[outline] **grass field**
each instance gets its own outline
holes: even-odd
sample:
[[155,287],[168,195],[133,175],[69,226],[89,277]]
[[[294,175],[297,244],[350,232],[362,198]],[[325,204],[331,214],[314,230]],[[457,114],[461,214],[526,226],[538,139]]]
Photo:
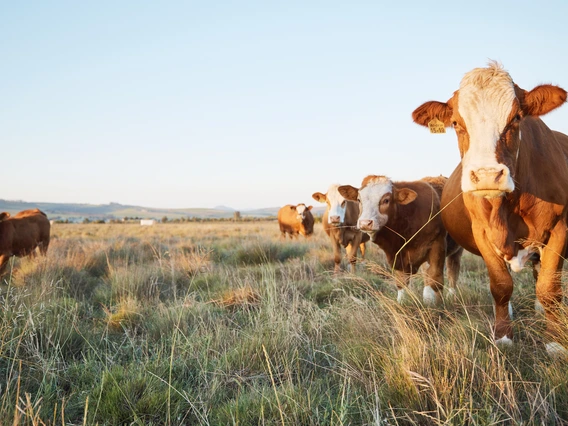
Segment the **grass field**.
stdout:
[[[395,290],[377,247],[369,247],[367,261],[353,274],[334,275],[331,248],[318,223],[313,239],[280,240],[276,222],[161,224],[149,228],[136,225],[54,225],[47,258],[13,260],[1,286],[0,335],[0,417],[2,424],[43,425],[392,425],[558,425],[568,423],[568,362],[548,357],[542,341],[543,318],[534,311],[534,281],[528,269],[514,276],[515,346],[497,348],[490,339],[493,314],[485,267],[479,258],[465,254],[457,297],[438,309],[424,308],[417,298],[398,306]],[[420,276],[410,285],[415,294],[421,294]]]

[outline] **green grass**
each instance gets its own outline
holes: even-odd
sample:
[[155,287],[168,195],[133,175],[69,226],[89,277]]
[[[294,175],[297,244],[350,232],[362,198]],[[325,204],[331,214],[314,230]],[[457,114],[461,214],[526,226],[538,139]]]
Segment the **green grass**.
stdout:
[[[320,228],[311,240],[280,241],[276,223],[172,225],[146,228],[132,225],[55,225],[48,258],[15,259],[0,289],[0,416],[4,424],[125,425],[258,425],[491,425],[512,424],[559,425],[568,422],[568,370],[566,360],[549,358],[543,347],[543,319],[533,311],[534,285],[530,270],[515,275],[515,346],[498,349],[491,340],[492,306],[485,268],[479,257],[465,256],[458,295],[436,310],[423,307],[418,297],[401,306],[396,303],[396,289],[388,277],[373,274],[367,267],[384,262],[378,249],[369,246],[366,266],[359,265],[357,273],[334,276],[331,247]],[[417,277],[410,286],[413,294],[421,295],[422,278]],[[566,313],[561,319],[568,325]]]

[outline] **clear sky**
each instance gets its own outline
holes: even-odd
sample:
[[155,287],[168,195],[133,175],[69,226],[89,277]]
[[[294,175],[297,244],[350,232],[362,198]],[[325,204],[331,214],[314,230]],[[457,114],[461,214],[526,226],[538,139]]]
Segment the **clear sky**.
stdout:
[[[427,100],[447,101],[465,73],[494,59],[502,63],[518,85],[528,90],[541,83],[554,83],[568,89],[568,2],[564,1],[367,1],[149,1],[119,0],[71,1],[4,1],[0,6],[0,140],[2,155],[0,198],[38,202],[117,203],[156,207],[212,207],[223,204],[240,210],[300,203],[318,204],[310,197],[314,191],[325,192],[331,183],[358,185],[367,174],[385,174],[396,180],[413,180],[429,175],[450,174],[460,159],[454,132],[436,136],[411,121],[411,111]],[[568,133],[568,104],[542,118],[551,128]]]

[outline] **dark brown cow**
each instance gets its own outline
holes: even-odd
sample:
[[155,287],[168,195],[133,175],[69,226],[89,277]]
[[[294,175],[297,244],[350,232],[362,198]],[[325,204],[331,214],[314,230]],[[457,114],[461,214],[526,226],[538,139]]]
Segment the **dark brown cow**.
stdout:
[[549,129],[538,117],[564,104],[568,93],[560,87],[542,84],[527,92],[515,84],[509,74],[493,61],[487,68],[477,68],[466,74],[461,82],[460,87],[446,103],[434,101],[427,102],[413,111],[413,121],[426,127],[434,119],[441,121],[446,127],[453,126],[457,135],[461,161],[449,179],[442,196],[442,217],[447,229],[457,242],[469,251],[482,256],[488,269],[491,290],[495,305],[495,338],[498,343],[511,344],[513,333],[508,306],[513,289],[513,281],[508,266],[514,271],[519,270],[532,251],[540,252],[541,266],[536,285],[536,294],[544,309],[547,320],[548,351],[552,353],[567,352],[556,340],[561,331],[558,318],[562,295],[560,275],[567,236],[568,174],[568,136]]
[[11,256],[23,256],[34,255],[37,247],[42,255],[46,254],[49,245],[50,235],[50,223],[45,214],[37,209],[21,211],[12,217],[6,212],[0,214],[0,275],[4,272],[7,262]]
[[426,304],[433,305],[441,302],[444,280],[443,276],[444,262],[447,256],[448,277],[453,291],[459,274],[461,256],[463,251],[447,234],[439,214],[440,208],[440,196],[446,179],[442,177],[428,178],[419,181],[405,182],[395,182],[384,176],[371,175],[364,178],[360,189],[348,185],[339,187],[339,191],[346,199],[359,201],[360,211],[358,222],[358,228],[371,235],[371,240],[384,251],[389,264],[394,270],[396,284],[399,290],[398,299],[400,303],[411,275],[417,273],[422,264],[428,263],[424,285],[423,299]]
[[313,233],[314,219],[311,212],[312,206],[306,207],[305,203],[296,205],[287,205],[281,208],[278,213],[278,220],[281,233],[281,237],[285,238],[288,234],[292,240],[292,238],[297,238],[298,234],[308,237]]
[[333,184],[329,188],[326,194],[319,192],[314,193],[312,196],[316,201],[327,204],[327,208],[322,219],[323,229],[330,238],[334,252],[334,273],[340,272],[341,252],[342,245],[346,250],[351,272],[355,272],[355,268],[357,257],[357,250],[360,249],[363,259],[365,255],[365,243],[369,240],[369,236],[363,233],[356,227],[359,210],[358,204],[347,200],[338,192],[339,185]]

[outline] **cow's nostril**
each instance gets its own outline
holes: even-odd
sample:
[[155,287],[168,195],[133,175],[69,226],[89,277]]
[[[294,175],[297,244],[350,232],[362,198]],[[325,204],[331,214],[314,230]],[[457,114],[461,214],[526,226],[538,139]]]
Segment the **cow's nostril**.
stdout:
[[496,175],[495,179],[495,183],[499,183],[504,175],[504,170],[502,170]]
[[479,179],[474,171],[471,171],[470,173],[470,177],[471,181],[475,184],[479,183]]

